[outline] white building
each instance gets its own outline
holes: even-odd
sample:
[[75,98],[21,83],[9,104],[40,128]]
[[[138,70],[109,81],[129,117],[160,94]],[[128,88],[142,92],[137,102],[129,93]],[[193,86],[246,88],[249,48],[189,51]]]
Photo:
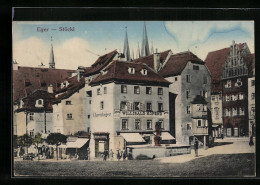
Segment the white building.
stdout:
[[127,145],[136,144],[152,143],[155,129],[155,124],[159,122],[163,132],[169,132],[169,94],[168,90],[169,82],[158,75],[147,66],[142,64],[137,64],[126,62],[114,61],[103,69],[102,73],[97,76],[94,80],[90,82],[87,92],[88,96],[91,94],[91,110],[86,110],[90,116],[90,121],[91,139],[90,143],[91,157],[99,157],[104,150],[111,150],[116,154],[119,150],[123,150]]

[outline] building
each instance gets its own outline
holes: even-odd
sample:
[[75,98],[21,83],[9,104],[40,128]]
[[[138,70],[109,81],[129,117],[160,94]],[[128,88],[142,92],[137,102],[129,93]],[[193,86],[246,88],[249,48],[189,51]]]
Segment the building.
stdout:
[[252,55],[253,59],[252,68],[252,72],[249,76],[248,81],[248,108],[249,124],[249,136],[255,136],[256,123],[255,120],[255,57],[253,53]]
[[241,44],[237,44],[233,41],[232,45],[230,47],[228,55],[225,61],[225,64],[223,68],[222,77],[223,107],[223,115],[224,135],[229,136],[248,136],[249,132],[248,113],[248,78],[252,72],[252,66],[253,58],[248,47],[246,43]]
[[91,95],[90,115],[90,122],[91,138],[90,143],[91,157],[98,157],[106,150],[112,150],[116,155],[119,150],[123,150],[128,145],[150,143],[152,143],[155,129],[155,124],[158,122],[165,133],[170,131],[169,124],[169,96],[168,87],[170,83],[166,80],[158,75],[146,65],[119,61],[113,61],[108,65],[106,66],[98,76],[89,83],[89,88],[86,94]]
[[[188,52],[184,52],[171,55],[168,60],[164,63],[158,73],[160,75],[170,82],[169,90],[170,118],[171,132],[176,138],[177,143],[187,144],[191,144],[193,140],[194,136],[197,137],[196,130],[199,125],[195,126],[191,123],[193,122],[191,107],[192,107],[192,103],[195,99],[198,94],[204,97],[208,108],[210,107],[210,82],[211,80],[210,73],[204,62],[191,52],[187,51]],[[210,123],[209,121],[207,128],[209,128]],[[207,111],[207,114],[210,114],[210,111]],[[201,142],[205,142],[202,139]]]

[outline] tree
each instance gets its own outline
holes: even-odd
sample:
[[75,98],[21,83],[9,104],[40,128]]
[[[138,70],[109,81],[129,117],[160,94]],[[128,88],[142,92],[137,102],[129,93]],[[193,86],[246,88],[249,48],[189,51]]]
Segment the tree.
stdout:
[[28,147],[33,143],[33,138],[27,134],[24,134],[24,135],[17,137],[17,144],[16,142],[17,146],[19,146],[26,147],[27,149],[27,154],[28,152]]
[[33,139],[33,143],[34,143],[37,149],[38,157],[38,161],[40,159],[39,152],[39,143],[43,143],[43,138],[42,138],[40,133],[37,133]]
[[58,159],[58,146],[62,144],[60,143],[66,143],[67,141],[67,137],[64,135],[60,133],[52,133],[50,134],[49,134],[46,140],[47,143],[53,145],[57,146],[56,147],[57,161]]

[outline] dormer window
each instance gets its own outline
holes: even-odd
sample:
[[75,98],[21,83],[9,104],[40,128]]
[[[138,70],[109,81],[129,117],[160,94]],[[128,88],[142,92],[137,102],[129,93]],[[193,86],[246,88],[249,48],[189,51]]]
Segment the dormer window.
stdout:
[[128,69],[129,74],[135,74],[135,68],[131,67],[129,68]]
[[37,100],[36,101],[36,105],[34,106],[39,107],[43,107],[43,99],[39,99]]
[[142,75],[147,75],[147,70],[146,69],[142,69],[141,72]]

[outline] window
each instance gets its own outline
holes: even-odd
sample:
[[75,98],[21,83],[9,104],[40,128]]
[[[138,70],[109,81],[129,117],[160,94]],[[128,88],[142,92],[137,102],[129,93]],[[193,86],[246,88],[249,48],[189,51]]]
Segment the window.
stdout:
[[88,115],[88,119],[90,119],[90,115]]
[[178,81],[178,77],[175,77],[175,81]]
[[244,107],[242,107],[239,109],[240,115],[245,115]]
[[146,94],[147,94],[151,95],[152,93],[152,88],[150,87],[146,87]]
[[203,77],[203,84],[207,84],[207,76],[205,74]]
[[244,99],[244,95],[243,94],[239,94],[239,100],[243,100]]
[[100,110],[103,110],[104,108],[104,102],[102,100],[100,103]]
[[226,117],[227,116],[231,116],[231,112],[229,108],[227,108],[225,112]]
[[140,105],[141,107],[140,102],[134,102],[134,110],[140,110],[141,109]]
[[231,80],[228,80],[226,85],[225,83],[225,88],[231,88]]
[[33,121],[34,119],[34,113],[29,113],[29,120]]
[[187,106],[187,114],[190,114],[191,112],[191,106]]
[[142,69],[141,72],[142,75],[147,75],[147,70],[146,69]]
[[71,105],[71,101],[66,101],[66,105]]
[[152,130],[152,120],[147,120],[147,130]]
[[237,108],[233,108],[232,110],[232,114],[233,116],[237,116]]
[[129,74],[135,74],[135,68],[131,67],[128,69]]
[[250,114],[251,116],[255,116],[255,107],[251,107],[251,111]]
[[207,98],[207,91],[203,90],[204,91],[200,91],[200,95],[205,98]]
[[146,105],[146,111],[152,111],[152,103],[148,102]]
[[101,95],[101,92],[99,87],[97,90],[97,95]]
[[230,100],[229,95],[226,95],[226,101],[229,101]]
[[202,109],[200,104],[197,104],[196,107],[196,111],[198,112],[202,111],[200,110]]
[[192,82],[191,81],[190,75],[186,75],[186,82],[188,83]]
[[203,105],[203,111],[206,112],[207,110],[207,105]]
[[208,127],[208,120],[203,120],[203,126]]
[[127,85],[121,85],[121,93],[127,93]]
[[254,100],[255,98],[255,93],[252,93],[251,95],[251,99]]
[[197,126],[200,127],[202,126],[201,120],[197,120]]
[[187,123],[187,130],[191,130],[191,124],[189,123]]
[[141,123],[140,119],[135,119],[135,128],[136,130],[140,130],[141,128]]
[[138,86],[134,86],[134,94],[140,94],[140,87]]
[[212,96],[212,101],[216,100],[215,99],[215,96]]
[[220,108],[216,107],[214,109],[215,114],[215,118],[218,119],[219,117],[219,109]]
[[126,119],[122,119],[122,130],[127,130],[128,128],[128,120]]
[[159,122],[159,127],[162,129],[164,129],[164,121],[162,120],[157,121]]
[[127,102],[123,101],[120,103],[120,110],[127,110]]
[[193,65],[193,70],[199,70],[199,66],[195,65]]
[[91,104],[91,100],[89,100],[89,104]]
[[255,80],[251,80],[251,86],[255,86]]
[[158,95],[163,95],[163,88],[158,88]]
[[67,119],[72,119],[72,114],[70,113],[71,114],[67,114]]
[[107,87],[104,87],[104,94],[107,94]]
[[190,90],[186,90],[186,97],[187,99],[191,97],[191,95]]
[[34,135],[34,130],[30,130],[30,136],[33,137]]
[[38,104],[41,105],[42,105],[42,100],[38,100]]
[[163,111],[163,103],[158,103],[158,111],[161,112]]

